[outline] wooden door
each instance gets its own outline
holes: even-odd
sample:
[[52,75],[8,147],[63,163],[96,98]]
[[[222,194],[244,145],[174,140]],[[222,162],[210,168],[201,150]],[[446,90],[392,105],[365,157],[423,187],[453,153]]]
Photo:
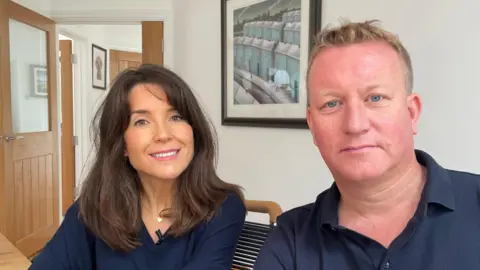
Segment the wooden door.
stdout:
[[56,77],[56,43],[55,22],[9,0],[0,0],[0,88],[2,112],[0,122],[2,139],[1,143],[3,162],[0,200],[1,226],[2,232],[25,256],[29,257],[40,251],[59,226],[58,181],[58,135]]
[[65,215],[69,207],[73,204],[75,197],[75,157],[74,130],[73,101],[73,77],[72,54],[72,40],[59,40],[60,54],[60,67],[61,89],[61,110],[62,114],[61,127],[61,154],[62,182],[62,215]]
[[141,66],[142,62],[142,54],[140,53],[117,50],[110,49],[110,80],[113,81],[120,72],[128,68]]
[[142,54],[143,52],[142,62],[145,63],[156,64],[163,65],[164,40],[163,36],[164,30],[164,25],[163,21],[143,21],[142,24]]
[[164,42],[163,35],[164,26],[162,21],[144,21],[141,23],[142,29],[142,53],[131,52],[111,49],[110,52],[110,81],[113,81],[120,72],[131,67],[137,67],[143,63],[158,64],[163,65],[164,51],[163,46]]

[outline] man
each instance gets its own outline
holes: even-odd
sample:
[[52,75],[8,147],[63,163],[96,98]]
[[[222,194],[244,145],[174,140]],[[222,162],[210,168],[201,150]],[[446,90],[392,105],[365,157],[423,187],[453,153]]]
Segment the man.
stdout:
[[412,92],[413,79],[411,61],[407,51],[396,36],[376,26],[374,20],[360,23],[345,23],[337,28],[327,29],[320,33],[312,53],[307,76],[307,84],[310,101],[307,118],[313,139],[335,180],[333,185],[319,195],[314,203],[299,207],[286,212],[279,217],[276,228],[271,232],[256,261],[255,270],[310,270],[433,269],[480,269],[480,176],[472,174],[444,169],[427,153],[414,149],[414,138],[422,106],[419,95]]

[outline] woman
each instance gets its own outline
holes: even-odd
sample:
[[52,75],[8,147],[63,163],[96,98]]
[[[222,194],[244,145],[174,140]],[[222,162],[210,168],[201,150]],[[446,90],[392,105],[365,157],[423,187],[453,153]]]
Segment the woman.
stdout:
[[238,186],[224,182],[216,175],[215,168],[216,145],[213,131],[188,85],[174,73],[165,68],[153,65],[143,65],[137,69],[124,71],[115,81],[95,118],[96,144],[97,156],[90,173],[82,186],[81,196],[67,212],[63,221],[57,232],[33,263],[30,269],[68,270],[88,270],[113,269],[117,270],[150,269],[230,270],[237,241],[245,220],[246,211],[241,190]]

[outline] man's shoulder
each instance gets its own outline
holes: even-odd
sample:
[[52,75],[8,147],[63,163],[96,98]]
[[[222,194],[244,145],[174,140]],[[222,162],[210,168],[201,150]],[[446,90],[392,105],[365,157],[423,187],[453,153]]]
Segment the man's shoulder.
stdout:
[[315,203],[312,202],[304,205],[298,206],[286,211],[280,215],[277,219],[277,226],[290,225],[294,225],[300,221],[305,221],[306,218],[312,213]]
[[455,191],[456,195],[465,196],[469,192],[474,191],[480,197],[480,174],[476,174],[471,172],[447,169],[448,174],[454,191]]
[[298,249],[297,245],[301,245],[305,236],[308,234],[305,226],[311,218],[312,214],[314,214],[316,210],[316,202],[312,202],[292,208],[284,212],[276,218],[276,225],[268,235],[268,237],[257,258],[253,269],[293,269],[295,268],[297,249]]
[[316,215],[318,207],[320,207],[325,196],[329,189],[327,189],[319,194],[314,202],[309,203],[295,207],[281,214],[277,219],[277,226],[292,226],[297,227],[306,224],[312,217]]
[[[435,158],[426,152],[417,149],[416,152],[417,158],[423,166],[427,167],[428,174],[428,178],[432,180],[439,179],[441,184],[439,185],[445,185],[442,189],[451,191],[456,198],[460,198],[462,200],[467,197],[476,196],[480,196],[480,174],[446,167],[437,162]],[[434,190],[439,191],[438,185]]]
[[473,173],[471,172],[456,170],[450,169],[445,170],[447,171],[451,179],[454,181],[460,180],[461,181],[465,181],[468,183],[476,184],[480,183],[480,174]]

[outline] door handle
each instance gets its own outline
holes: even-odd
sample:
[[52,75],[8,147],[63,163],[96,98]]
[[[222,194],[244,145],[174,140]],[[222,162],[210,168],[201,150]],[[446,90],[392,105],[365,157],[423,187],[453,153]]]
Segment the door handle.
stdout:
[[24,137],[22,136],[18,136],[8,135],[10,136],[5,136],[5,139],[8,143],[8,141],[19,140],[24,139]]

